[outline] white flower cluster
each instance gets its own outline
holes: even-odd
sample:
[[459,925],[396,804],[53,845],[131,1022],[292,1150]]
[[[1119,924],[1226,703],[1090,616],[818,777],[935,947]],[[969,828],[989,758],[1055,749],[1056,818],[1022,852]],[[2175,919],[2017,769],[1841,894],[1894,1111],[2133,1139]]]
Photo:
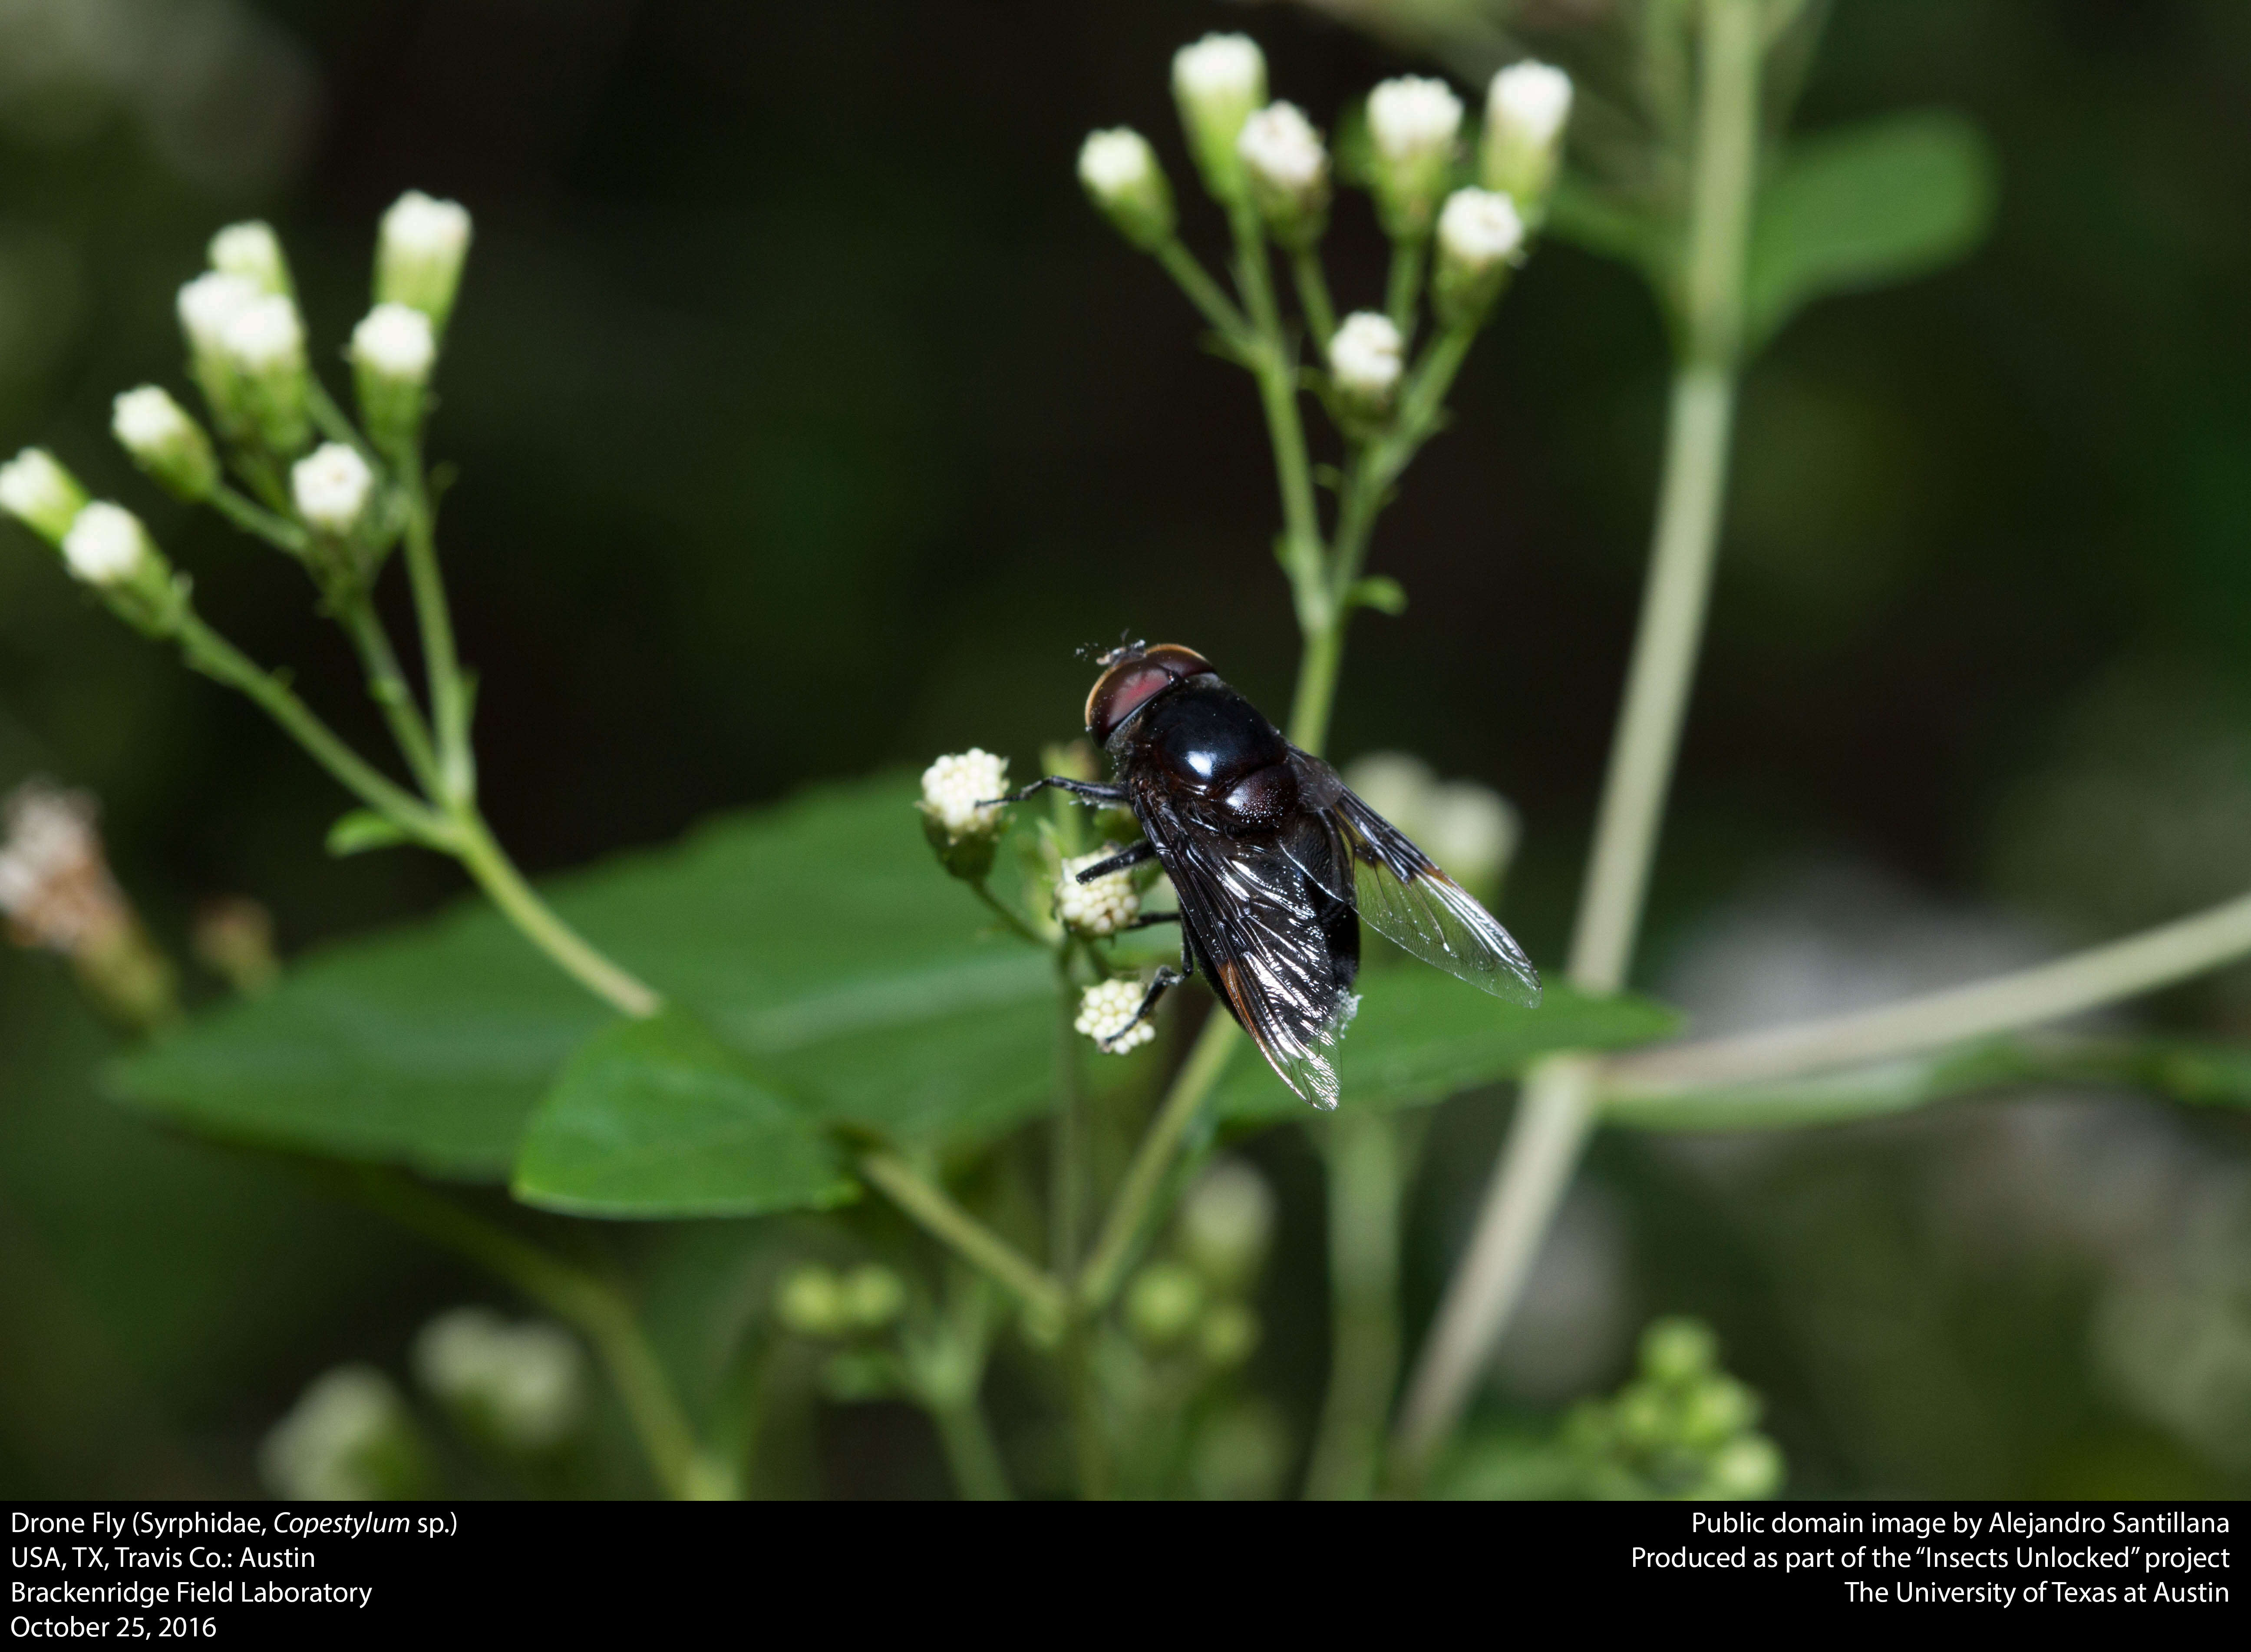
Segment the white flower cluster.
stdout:
[[1525,226],[1513,201],[1506,195],[1474,188],[1457,190],[1446,201],[1437,225],[1441,257],[1461,266],[1466,271],[1482,273],[1513,258],[1522,248]]
[[399,303],[422,311],[441,330],[453,306],[472,232],[471,215],[457,203],[410,190],[386,211],[379,229],[374,292],[378,303]]
[[1208,186],[1217,198],[1229,202],[1242,198],[1246,181],[1236,141],[1252,112],[1266,102],[1266,66],[1262,50],[1249,38],[1240,34],[1211,34],[1176,52],[1173,65],[1173,89],[1184,128]]
[[1095,1040],[1112,1053],[1123,1054],[1154,1038],[1154,1023],[1146,1019],[1132,1024],[1146,989],[1132,979],[1107,980],[1084,989],[1074,1026],[1078,1032]]
[[1091,937],[1105,937],[1116,934],[1139,914],[1140,899],[1130,870],[1111,872],[1084,884],[1078,883],[1077,874],[1118,853],[1118,845],[1109,843],[1092,854],[1063,860],[1055,893],[1055,910],[1057,920],[1072,932]]
[[1319,135],[1301,109],[1288,101],[1277,101],[1257,112],[1247,120],[1237,140],[1238,152],[1253,177],[1281,192],[1301,193],[1319,186],[1326,173],[1327,155]]
[[150,540],[138,518],[121,505],[98,500],[80,509],[62,542],[63,557],[72,575],[97,587],[112,587],[134,578],[154,553]]
[[1443,81],[1425,77],[1404,76],[1381,82],[1369,94],[1367,108],[1369,134],[1380,156],[1388,161],[1409,163],[1446,157],[1458,132],[1464,110],[1460,101]]
[[351,356],[357,365],[386,379],[419,385],[428,379],[436,355],[435,337],[429,317],[420,310],[391,302],[376,306],[353,330]]
[[355,448],[344,443],[328,442],[294,466],[290,475],[295,509],[307,524],[321,532],[341,536],[349,533],[364,516],[375,482],[372,470]]
[[358,1501],[400,1495],[384,1459],[397,1452],[412,1450],[412,1425],[402,1398],[387,1377],[370,1365],[356,1364],[336,1368],[311,1383],[291,1412],[268,1433],[258,1453],[261,1474],[269,1487],[281,1496],[308,1500]]
[[29,447],[0,469],[0,507],[52,542],[59,544],[86,503],[86,495],[74,478],[45,449]]
[[250,221],[225,226],[213,237],[207,253],[211,270],[246,281],[261,292],[287,295],[293,288],[286,260],[278,239],[270,226],[261,221]]
[[1008,760],[973,747],[965,753],[940,756],[923,773],[921,807],[928,817],[943,828],[951,841],[995,831],[999,823],[1000,809],[991,802],[1007,792]]
[[1564,71],[1531,59],[1506,66],[1494,76],[1488,92],[1480,170],[1486,188],[1510,194],[1522,209],[1536,218],[1553,181],[1563,130],[1573,105],[1573,82]]
[[37,780],[21,785],[7,800],[5,812],[8,836],[0,848],[0,909],[21,934],[64,954],[74,954],[128,922],[122,899],[109,873],[95,824],[97,809],[93,798],[85,793],[62,790]]
[[1403,372],[1404,343],[1397,328],[1385,315],[1362,310],[1348,316],[1338,328],[1329,344],[1330,368],[1338,386],[1354,400],[1374,406],[1388,401]]
[[530,1453],[559,1442],[576,1427],[584,1410],[585,1361],[578,1343],[558,1326],[538,1322],[511,1325],[487,1308],[466,1307],[440,1315],[419,1333],[412,1351],[415,1375],[427,1390],[448,1406],[468,1414],[506,1447]]
[[1078,163],[1078,176],[1090,198],[1130,242],[1146,250],[1154,250],[1171,237],[1176,223],[1170,187],[1150,145],[1141,135],[1128,127],[1092,132],[1082,145]]

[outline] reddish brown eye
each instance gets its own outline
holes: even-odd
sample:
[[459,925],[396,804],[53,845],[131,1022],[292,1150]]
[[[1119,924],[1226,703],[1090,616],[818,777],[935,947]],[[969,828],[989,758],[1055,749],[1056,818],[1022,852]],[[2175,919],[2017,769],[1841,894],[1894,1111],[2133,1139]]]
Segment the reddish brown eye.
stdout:
[[1087,700],[1085,719],[1088,732],[1098,743],[1106,743],[1112,732],[1144,704],[1175,682],[1190,676],[1211,673],[1212,666],[1192,650],[1178,645],[1160,644],[1112,664],[1098,680]]

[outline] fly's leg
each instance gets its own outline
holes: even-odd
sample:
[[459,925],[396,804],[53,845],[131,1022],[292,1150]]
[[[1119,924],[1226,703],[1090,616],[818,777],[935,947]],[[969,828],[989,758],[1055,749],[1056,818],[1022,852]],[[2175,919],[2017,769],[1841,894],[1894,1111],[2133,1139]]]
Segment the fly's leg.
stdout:
[[1001,798],[980,801],[975,807],[986,807],[1022,802],[1043,789],[1051,788],[1064,790],[1084,802],[1110,805],[1125,805],[1130,802],[1125,788],[1118,785],[1092,783],[1061,776],[1048,776],[1034,781]]
[[1119,927],[1119,933],[1146,928],[1163,924],[1181,921],[1181,914],[1176,911],[1143,914]]
[[1153,857],[1155,850],[1152,843],[1144,838],[1121,852],[1078,872],[1076,880],[1084,885],[1103,877],[1130,869]]
[[[1112,1052],[1117,1041],[1152,1016],[1155,1004],[1169,989],[1192,976],[1195,972],[1194,955],[1184,928],[1182,935],[1181,967],[1176,970],[1167,967],[1160,967],[1151,982],[1132,1019],[1108,1037],[1097,1040],[1098,1045],[1106,1052]],[[1158,915],[1149,921],[1165,921],[1177,918],[1177,913]]]

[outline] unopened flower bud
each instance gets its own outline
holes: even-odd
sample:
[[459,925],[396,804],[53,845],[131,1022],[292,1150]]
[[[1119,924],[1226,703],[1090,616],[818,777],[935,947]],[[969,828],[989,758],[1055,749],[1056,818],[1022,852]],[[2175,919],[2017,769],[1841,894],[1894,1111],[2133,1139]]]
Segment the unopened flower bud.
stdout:
[[1475,323],[1495,302],[1521,252],[1526,229],[1513,201],[1506,195],[1467,187],[1455,191],[1447,200],[1438,220],[1437,262],[1432,281],[1433,303],[1441,320],[1448,324]]
[[81,508],[62,543],[63,558],[71,573],[84,582],[100,587],[117,587],[135,579],[156,554],[142,524],[131,512],[111,502],[96,501]]
[[1211,195],[1229,204],[1244,198],[1247,183],[1236,141],[1251,113],[1267,101],[1267,75],[1264,53],[1255,42],[1242,34],[1211,34],[1176,52],[1173,65],[1173,90],[1193,156]]
[[271,226],[261,221],[249,221],[226,226],[215,234],[209,246],[209,261],[213,271],[242,278],[263,293],[294,295],[294,285],[281,244]]
[[294,302],[283,294],[263,294],[241,308],[226,321],[219,335],[220,351],[240,388],[251,424],[269,450],[285,456],[301,451],[309,439],[308,378],[303,324]]
[[574,1432],[584,1413],[585,1384],[584,1357],[578,1343],[559,1326],[537,1322],[512,1325],[488,1309],[471,1307],[450,1310],[430,1322],[416,1337],[412,1354],[413,1371],[423,1386],[474,1429],[510,1450],[530,1453],[550,1449]]
[[291,474],[293,497],[299,517],[317,531],[338,537],[349,534],[363,519],[375,484],[372,470],[357,450],[343,443],[326,443],[293,467]]
[[1007,791],[1008,760],[973,747],[969,752],[941,756],[923,773],[920,808],[926,836],[951,873],[972,882],[981,881],[989,871],[1001,824],[1001,809],[996,801]]
[[1346,399],[1362,413],[1380,412],[1390,400],[1403,374],[1404,344],[1398,329],[1385,315],[1362,310],[1345,317],[1330,341],[1328,354],[1332,378]]
[[1182,1201],[1177,1236],[1182,1254],[1216,1287],[1227,1291],[1240,1290],[1255,1277],[1264,1259],[1274,1221],[1274,1197],[1263,1175],[1243,1161],[1228,1159],[1206,1172]]
[[1149,1019],[1134,1020],[1146,989],[1133,979],[1106,980],[1084,990],[1074,1028],[1112,1054],[1124,1054],[1154,1038],[1154,1024]]
[[1118,845],[1107,843],[1090,855],[1063,860],[1055,891],[1055,913],[1057,920],[1072,932],[1093,938],[1117,934],[1138,916],[1141,901],[1130,871],[1113,871],[1082,885],[1077,874],[1116,855]]
[[226,981],[238,993],[249,997],[260,996],[271,989],[281,975],[272,913],[262,903],[243,895],[209,899],[198,908],[191,926],[190,947],[196,960]]
[[87,500],[84,489],[64,467],[45,448],[27,448],[0,469],[0,507],[52,543],[59,545]]
[[838,1303],[843,1318],[855,1329],[865,1331],[879,1330],[898,1319],[907,1306],[906,1285],[896,1272],[881,1265],[869,1263],[855,1268],[837,1281]]
[[1407,75],[1380,83],[1369,94],[1366,111],[1374,155],[1373,184],[1386,233],[1397,239],[1418,238],[1429,233],[1432,219],[1447,183],[1463,113],[1459,100],[1443,81]]
[[7,830],[0,847],[0,911],[10,921],[10,934],[24,944],[42,946],[67,955],[77,955],[131,924],[131,915],[108,868],[96,823],[98,807],[91,794],[59,788],[35,779],[17,787],[0,809]]
[[1251,196],[1277,244],[1294,251],[1310,246],[1325,230],[1330,196],[1329,157],[1320,135],[1297,105],[1279,101],[1253,114],[1242,128],[1236,148],[1245,170]]
[[1508,194],[1528,217],[1537,222],[1553,182],[1563,131],[1573,101],[1573,83],[1565,71],[1527,59],[1498,72],[1489,87],[1480,159],[1480,176],[1486,189]]
[[1714,1333],[1699,1321],[1683,1316],[1673,1316],[1656,1321],[1646,1329],[1640,1342],[1639,1357],[1642,1371],[1651,1380],[1679,1387],[1701,1380],[1718,1369],[1718,1343]]
[[191,503],[207,496],[218,479],[218,462],[207,434],[167,391],[156,385],[145,385],[121,393],[114,402],[112,433],[136,464],[176,496]]
[[402,1397],[388,1378],[370,1365],[349,1364],[329,1371],[308,1385],[294,1407],[269,1432],[258,1452],[261,1476],[281,1496],[308,1500],[354,1501],[409,1498],[426,1489],[426,1457]]
[[471,216],[456,202],[435,199],[419,191],[407,191],[386,212],[380,226],[373,294],[378,304],[398,302],[424,312],[438,332],[442,332],[454,304],[471,234]]
[[232,441],[242,440],[251,429],[251,415],[243,385],[225,346],[225,336],[232,321],[261,296],[261,289],[239,275],[213,271],[195,278],[180,288],[176,304],[183,334],[189,348],[190,369],[223,434]]
[[1122,128],[1091,132],[1080,149],[1077,175],[1090,198],[1128,241],[1145,251],[1153,250],[1171,238],[1175,227],[1175,211],[1169,184],[1152,148],[1136,130]]
[[387,452],[412,438],[423,417],[424,395],[436,357],[436,338],[430,318],[419,309],[396,302],[377,305],[355,327],[350,348],[363,418],[379,448]]
[[1706,1470],[1705,1481],[1698,1495],[1715,1500],[1750,1500],[1771,1496],[1780,1489],[1785,1475],[1784,1457],[1773,1441],[1763,1434],[1752,1433],[1731,1440],[1714,1454]]
[[837,1276],[829,1270],[814,1264],[796,1268],[783,1280],[773,1301],[776,1315],[788,1329],[806,1336],[826,1339],[844,1335],[852,1322]]
[[1257,1314],[1247,1305],[1235,1301],[1215,1304],[1204,1316],[1197,1329],[1197,1348],[1204,1361],[1217,1370],[1232,1370],[1246,1362],[1257,1347],[1263,1332]]
[[1178,1343],[1195,1326],[1206,1302],[1204,1286],[1195,1274],[1177,1264],[1158,1261],[1143,1269],[1131,1282],[1125,1302],[1125,1319],[1132,1335],[1148,1347],[1163,1350]]

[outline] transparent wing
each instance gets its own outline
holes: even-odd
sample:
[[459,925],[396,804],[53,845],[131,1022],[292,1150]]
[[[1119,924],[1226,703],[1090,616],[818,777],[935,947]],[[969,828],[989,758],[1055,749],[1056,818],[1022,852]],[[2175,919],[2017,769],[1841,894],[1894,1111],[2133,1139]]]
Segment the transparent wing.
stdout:
[[1177,893],[1181,916],[1198,952],[1217,978],[1213,982],[1284,1082],[1304,1100],[1326,1111],[1337,1104],[1338,1081],[1324,1051],[1333,1046],[1358,1001],[1336,978],[1337,970],[1321,921],[1322,893],[1278,848],[1226,837],[1184,820],[1160,799],[1144,798],[1140,817]]
[[[1299,775],[1301,798],[1328,826],[1332,852],[1320,865],[1311,854],[1294,857],[1308,877],[1339,898],[1352,899],[1370,927],[1406,951],[1499,997],[1526,1007],[1537,1006],[1542,994],[1537,972],[1506,929],[1405,836],[1348,789],[1326,763],[1293,748],[1292,762]],[[1341,887],[1349,865],[1352,888]]]

